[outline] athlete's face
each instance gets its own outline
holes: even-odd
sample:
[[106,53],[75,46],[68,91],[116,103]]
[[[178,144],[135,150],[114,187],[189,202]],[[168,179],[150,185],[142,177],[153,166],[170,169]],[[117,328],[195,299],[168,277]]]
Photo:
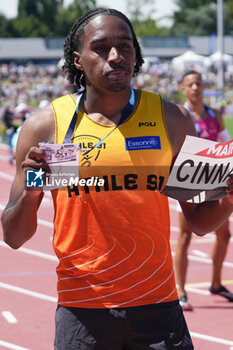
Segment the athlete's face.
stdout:
[[91,20],[84,28],[84,34],[81,48],[76,52],[74,54],[74,62],[77,68],[84,72],[87,86],[103,91],[116,92],[128,89],[133,75],[135,62],[135,48],[134,48],[132,35],[129,27],[126,22],[117,16],[99,15]]
[[202,102],[204,89],[204,84],[201,78],[198,74],[192,74],[185,76],[183,80],[182,89],[183,92],[186,96],[187,100],[193,103],[195,103]]

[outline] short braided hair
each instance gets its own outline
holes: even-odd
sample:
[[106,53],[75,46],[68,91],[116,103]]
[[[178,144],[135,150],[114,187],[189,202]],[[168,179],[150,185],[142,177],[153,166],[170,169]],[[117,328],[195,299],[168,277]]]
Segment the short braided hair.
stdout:
[[78,89],[86,86],[85,76],[82,71],[78,70],[74,64],[73,52],[80,48],[82,41],[85,26],[89,23],[92,18],[99,15],[111,15],[119,17],[127,23],[130,29],[133,39],[133,44],[135,49],[136,57],[136,63],[134,69],[134,74],[138,73],[144,61],[142,57],[141,50],[137,39],[132,25],[130,21],[124,14],[119,11],[112,9],[97,8],[87,12],[75,21],[65,41],[64,48],[64,60],[63,69],[67,75],[68,81],[72,84],[76,84]]
[[189,75],[199,75],[197,76],[201,79],[199,80],[202,80],[202,76],[201,73],[200,73],[197,71],[192,69],[187,71],[183,74],[182,79],[182,83],[184,79],[184,78]]

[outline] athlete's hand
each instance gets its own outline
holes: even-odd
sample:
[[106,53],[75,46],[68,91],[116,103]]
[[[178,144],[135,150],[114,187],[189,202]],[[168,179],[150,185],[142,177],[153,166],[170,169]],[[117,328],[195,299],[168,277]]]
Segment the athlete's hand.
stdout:
[[25,158],[25,159],[22,163],[22,168],[25,169],[38,169],[42,168],[45,171],[49,171],[49,169],[48,165],[46,161],[46,156],[43,150],[42,150],[38,147],[32,146],[34,147],[31,147]]
[[[27,170],[37,170],[41,169],[42,174],[40,175],[44,174],[46,177],[46,174],[50,173],[50,169],[48,164],[46,160],[46,157],[45,152],[38,147],[32,146],[34,147],[31,147],[26,156],[24,161],[23,161],[21,166],[25,172],[25,175]],[[27,187],[26,190],[28,194],[32,197],[36,197],[40,195],[43,191],[43,187]]]

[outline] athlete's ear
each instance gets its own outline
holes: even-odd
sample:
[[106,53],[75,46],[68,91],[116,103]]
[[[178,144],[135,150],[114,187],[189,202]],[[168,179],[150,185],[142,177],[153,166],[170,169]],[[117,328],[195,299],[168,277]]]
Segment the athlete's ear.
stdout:
[[80,53],[75,51],[73,52],[74,64],[78,70],[83,71],[82,63]]

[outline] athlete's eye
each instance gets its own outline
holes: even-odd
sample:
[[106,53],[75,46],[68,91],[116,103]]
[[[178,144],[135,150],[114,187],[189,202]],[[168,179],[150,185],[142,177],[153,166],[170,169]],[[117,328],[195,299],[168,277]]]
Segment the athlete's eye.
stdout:
[[107,49],[108,48],[104,45],[98,45],[96,46],[95,46],[93,50],[98,53],[103,52],[105,52]]
[[131,46],[127,43],[122,43],[117,47],[120,49],[129,49],[130,47]]

